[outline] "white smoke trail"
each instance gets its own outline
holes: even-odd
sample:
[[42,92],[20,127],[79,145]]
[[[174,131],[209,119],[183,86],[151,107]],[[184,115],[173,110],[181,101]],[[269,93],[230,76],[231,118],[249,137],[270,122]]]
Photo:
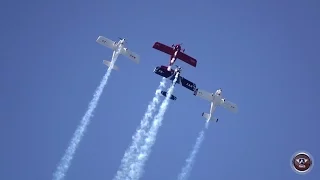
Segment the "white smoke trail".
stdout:
[[76,150],[91,120],[91,118],[100,98],[101,95],[111,73],[113,67],[119,55],[121,48],[118,48],[118,50],[113,52],[113,54],[110,66],[101,81],[94,94],[93,98],[89,104],[88,108],[86,112],[76,130],[70,142],[68,147],[65,152],[65,153],[61,159],[59,164],[54,174],[53,175],[53,179],[56,180],[61,180],[65,178],[66,173],[70,166]]
[[130,179],[134,180],[138,180],[142,175],[145,162],[150,154],[151,150],[151,148],[155,142],[155,140],[157,133],[159,129],[162,124],[162,121],[167,108],[169,104],[170,97],[172,93],[174,88],[174,84],[176,83],[178,77],[178,73],[177,73],[173,82],[168,91],[165,99],[161,105],[158,113],[155,117],[151,127],[149,131],[148,132],[147,136],[144,140],[144,144],[139,151],[135,161],[130,165],[129,178]]
[[208,128],[209,122],[206,122],[205,129],[202,130],[199,134],[195,144],[189,156],[186,160],[185,166],[183,167],[181,172],[178,177],[178,180],[184,180],[188,179],[189,176],[192,169],[193,165],[195,161],[196,156],[200,148],[205,136],[205,130]]
[[152,117],[157,105],[159,104],[159,99],[161,90],[165,87],[166,78],[163,78],[159,86],[156,91],[155,95],[153,99],[149,104],[146,112],[145,113],[143,118],[140,123],[140,127],[136,130],[136,132],[132,138],[133,140],[130,146],[126,151],[122,160],[121,163],[120,167],[114,180],[123,180],[126,176],[128,173],[129,167],[133,160],[137,155],[137,152],[139,147],[141,143],[142,137],[143,139],[145,135],[146,137],[146,132],[149,127],[149,119]]

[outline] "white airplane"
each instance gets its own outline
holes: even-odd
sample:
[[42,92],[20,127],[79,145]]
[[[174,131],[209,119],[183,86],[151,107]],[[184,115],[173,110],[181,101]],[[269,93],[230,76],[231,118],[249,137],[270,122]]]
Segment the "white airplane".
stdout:
[[222,89],[220,88],[214,93],[210,93],[203,90],[197,89],[194,91],[194,95],[202,98],[211,102],[210,114],[202,112],[202,116],[207,119],[207,122],[211,120],[216,120],[216,122],[218,122],[218,118],[212,116],[212,115],[215,110],[217,106],[221,106],[225,108],[234,113],[238,112],[238,108],[236,104],[229,101],[226,101],[226,99],[222,97]]
[[[123,45],[127,42],[126,41],[125,38],[118,38],[120,39],[119,42],[116,42],[102,36],[99,36],[96,42],[104,46],[113,50],[113,56],[116,52],[116,51],[120,49],[120,54],[124,55],[125,56],[136,63],[139,64],[140,60],[140,56],[137,54],[131,51]],[[103,60],[103,63],[109,67],[110,67],[111,62],[106,60]],[[119,69],[115,64],[113,67],[114,70],[119,70]]]

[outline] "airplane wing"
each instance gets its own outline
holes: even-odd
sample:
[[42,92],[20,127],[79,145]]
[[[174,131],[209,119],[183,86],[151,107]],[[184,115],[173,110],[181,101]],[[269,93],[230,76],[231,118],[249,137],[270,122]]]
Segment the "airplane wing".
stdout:
[[192,91],[194,91],[196,88],[196,84],[182,77],[181,78],[181,85],[186,88]]
[[197,88],[194,92],[194,95],[204,99],[211,102],[213,101],[213,98],[212,93],[206,92],[208,91],[201,90]]
[[166,78],[170,77],[173,73],[174,72],[173,70],[169,71],[167,71],[167,67],[165,66],[159,66],[154,69],[154,73],[155,73],[161,76]]
[[226,101],[223,102],[222,100],[221,106],[225,108],[234,113],[238,112],[238,108],[236,104],[232,102],[226,100]]
[[115,50],[116,46],[115,47],[115,42],[109,39],[102,36],[99,36],[96,41],[98,43],[104,46],[113,50]]
[[186,53],[180,52],[177,54],[177,59],[179,59],[190,65],[194,67],[196,67],[197,63],[197,60],[192,57],[189,57],[191,56],[184,54]]
[[125,56],[136,63],[139,64],[140,60],[140,57],[137,53],[133,52],[130,50],[126,48],[126,49],[123,48],[121,52],[121,54]]
[[173,55],[174,53],[174,52],[173,48],[163,44],[159,42],[155,42],[155,45],[154,43],[153,48],[163,52],[169,55]]

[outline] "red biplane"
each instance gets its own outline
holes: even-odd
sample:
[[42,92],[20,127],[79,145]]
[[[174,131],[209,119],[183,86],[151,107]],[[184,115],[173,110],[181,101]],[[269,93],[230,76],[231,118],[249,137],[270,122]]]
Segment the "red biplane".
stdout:
[[170,59],[168,69],[168,71],[171,71],[171,67],[177,59],[179,59],[192,66],[196,67],[197,64],[197,60],[189,56],[184,53],[185,49],[183,49],[181,48],[181,44],[178,44],[174,45],[174,44],[170,47],[159,42],[155,42],[155,43],[153,46],[153,48],[163,52],[171,56]]

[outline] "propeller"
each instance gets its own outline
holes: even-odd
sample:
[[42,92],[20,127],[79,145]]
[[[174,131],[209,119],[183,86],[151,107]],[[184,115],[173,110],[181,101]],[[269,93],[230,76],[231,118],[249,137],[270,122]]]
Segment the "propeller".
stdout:
[[180,66],[176,65],[175,65],[180,71],[182,68]]
[[180,46],[184,43],[179,43],[181,44],[172,44],[172,47],[174,47],[178,45]]
[[117,37],[121,40],[125,40],[124,41],[126,44],[127,42],[125,38]]
[[220,96],[222,92],[222,89],[220,88],[216,91],[215,95],[216,94]]

